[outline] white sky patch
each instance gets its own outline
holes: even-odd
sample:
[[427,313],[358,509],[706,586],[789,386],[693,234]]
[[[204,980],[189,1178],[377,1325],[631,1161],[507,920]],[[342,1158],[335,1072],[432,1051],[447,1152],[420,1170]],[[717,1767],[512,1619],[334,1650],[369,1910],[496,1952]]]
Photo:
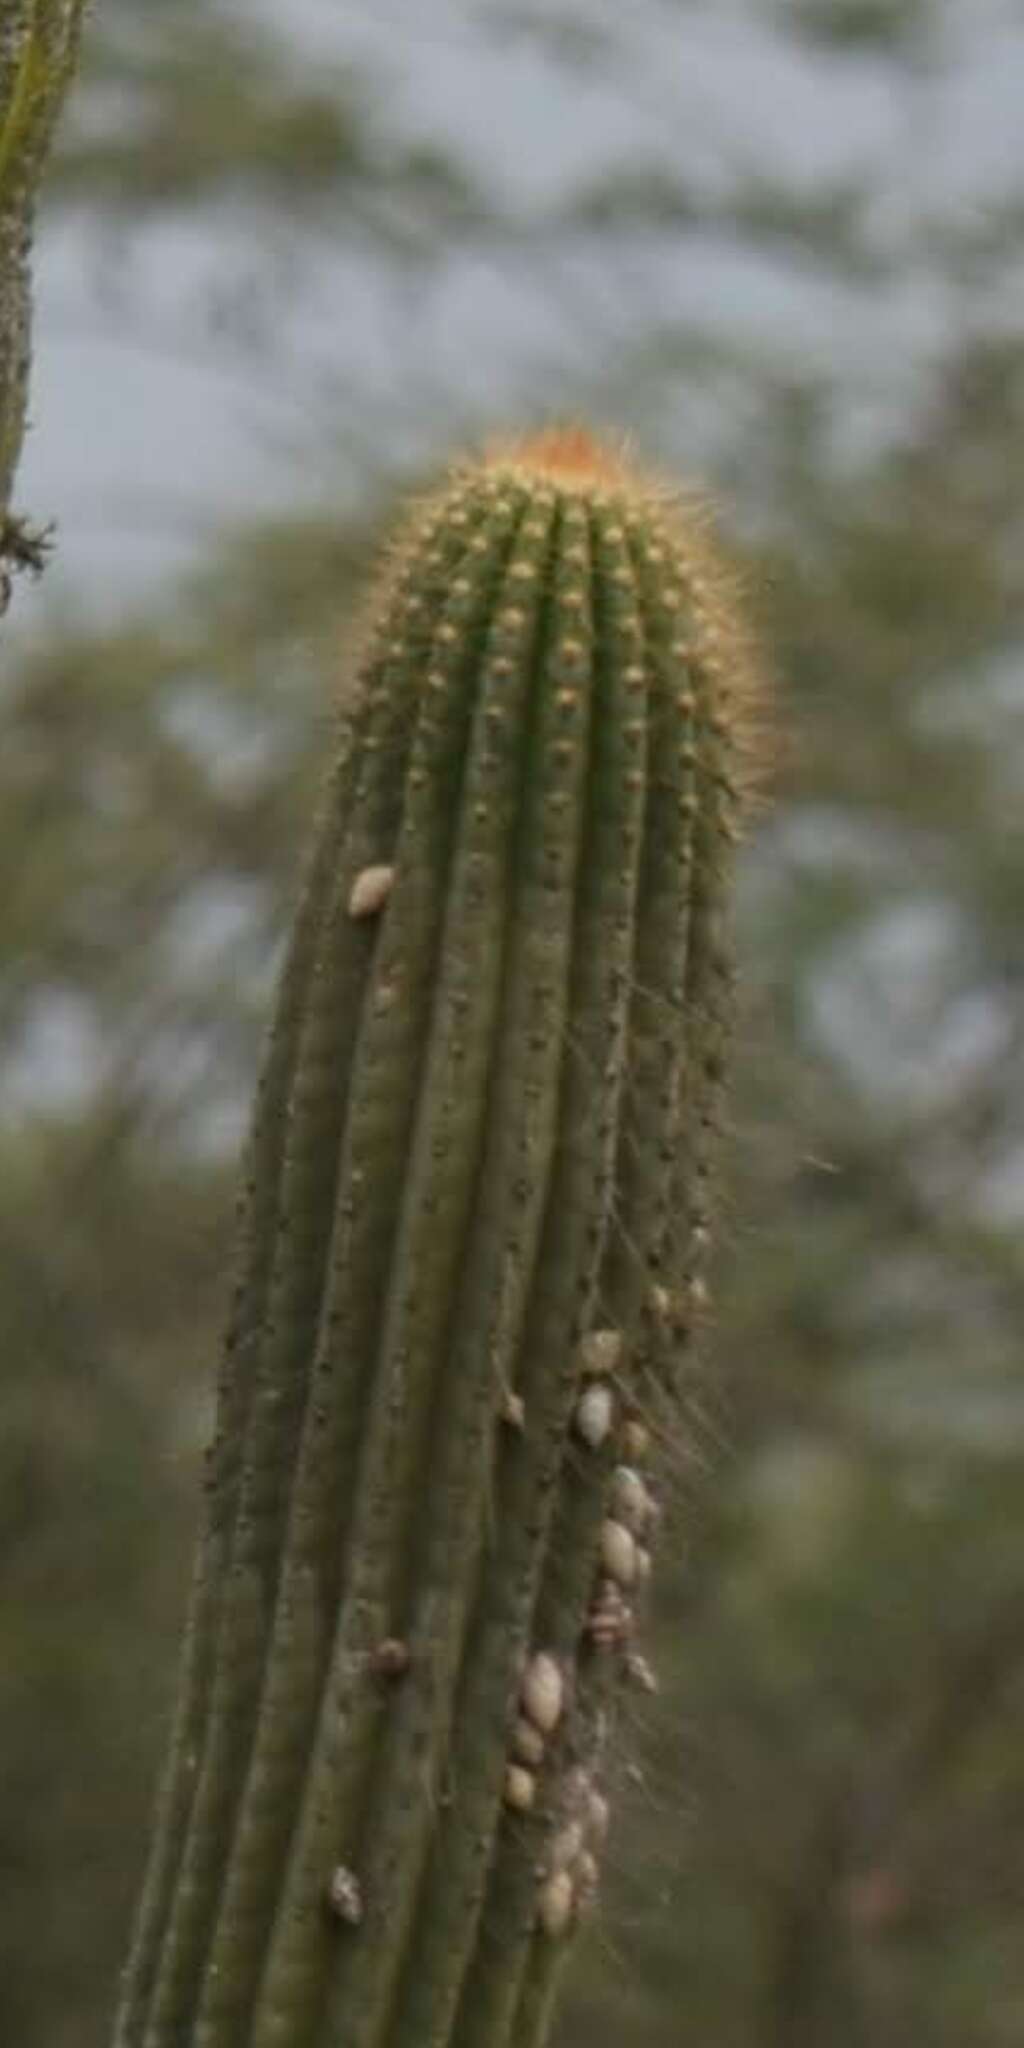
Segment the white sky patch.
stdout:
[[952,908],[933,899],[905,901],[870,918],[855,935],[845,935],[812,974],[806,998],[811,1034],[859,1092],[878,1107],[908,1114],[932,1113],[956,1099],[1010,1044],[1014,1021],[1008,1001],[970,985],[970,936]]

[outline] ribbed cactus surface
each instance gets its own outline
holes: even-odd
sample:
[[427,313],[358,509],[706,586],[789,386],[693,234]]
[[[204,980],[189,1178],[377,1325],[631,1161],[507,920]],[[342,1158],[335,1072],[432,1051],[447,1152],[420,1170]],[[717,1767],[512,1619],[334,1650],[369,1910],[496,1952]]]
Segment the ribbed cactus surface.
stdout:
[[258,1094],[240,1208],[240,1248],[175,1727],[116,2031],[116,2048],[533,2048],[546,2037],[559,1969],[595,1891],[607,1818],[605,1755],[621,1686],[650,1683],[637,1639],[655,1535],[658,1447],[675,1429],[681,1368],[702,1309],[709,1176],[731,981],[721,928],[750,671],[728,584],[698,519],[574,429],[541,434],[465,468],[413,515],[382,572],[326,787]]

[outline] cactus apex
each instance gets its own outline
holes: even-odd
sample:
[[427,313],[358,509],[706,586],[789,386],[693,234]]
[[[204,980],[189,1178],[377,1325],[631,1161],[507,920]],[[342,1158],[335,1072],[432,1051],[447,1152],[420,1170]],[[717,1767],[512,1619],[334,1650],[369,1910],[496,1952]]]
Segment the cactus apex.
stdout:
[[628,463],[618,449],[603,444],[583,424],[567,422],[563,424],[552,424],[527,435],[497,440],[485,451],[488,464],[496,468],[517,470],[524,475],[549,481],[557,487],[573,489],[620,488],[628,473]]
[[691,656],[695,629],[709,676],[713,673],[716,701],[714,717],[732,752],[732,769],[719,828],[730,844],[738,837],[736,818],[723,813],[735,807],[741,819],[763,779],[772,752],[764,724],[765,687],[760,661],[744,620],[750,593],[716,540],[714,510],[708,499],[637,459],[625,434],[601,438],[582,422],[554,422],[526,434],[499,436],[485,446],[480,464],[466,464],[455,473],[460,490],[504,477],[539,490],[549,487],[560,497],[604,506],[616,522],[605,528],[605,539],[620,539],[637,519],[643,532],[642,555],[661,586],[661,609],[676,635],[672,651],[681,662]]

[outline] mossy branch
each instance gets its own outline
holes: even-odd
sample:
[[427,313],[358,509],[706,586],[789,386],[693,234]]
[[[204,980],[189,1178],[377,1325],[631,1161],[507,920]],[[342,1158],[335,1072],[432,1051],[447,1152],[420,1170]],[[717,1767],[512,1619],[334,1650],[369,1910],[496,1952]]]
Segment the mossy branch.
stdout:
[[0,612],[4,609],[8,589],[7,568],[40,568],[45,552],[45,536],[11,513],[11,497],[26,426],[31,355],[31,251],[35,206],[52,134],[76,61],[86,0],[6,0],[0,23]]

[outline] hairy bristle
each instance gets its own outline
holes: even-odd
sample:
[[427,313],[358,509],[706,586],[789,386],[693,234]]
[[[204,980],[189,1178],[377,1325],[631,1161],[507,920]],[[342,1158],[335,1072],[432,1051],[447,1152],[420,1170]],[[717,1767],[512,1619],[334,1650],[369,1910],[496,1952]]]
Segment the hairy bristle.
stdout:
[[628,482],[628,464],[614,448],[603,445],[582,424],[551,425],[528,435],[495,442],[487,451],[486,460],[489,467],[514,469],[524,475],[543,478],[556,485],[608,488],[620,487]]

